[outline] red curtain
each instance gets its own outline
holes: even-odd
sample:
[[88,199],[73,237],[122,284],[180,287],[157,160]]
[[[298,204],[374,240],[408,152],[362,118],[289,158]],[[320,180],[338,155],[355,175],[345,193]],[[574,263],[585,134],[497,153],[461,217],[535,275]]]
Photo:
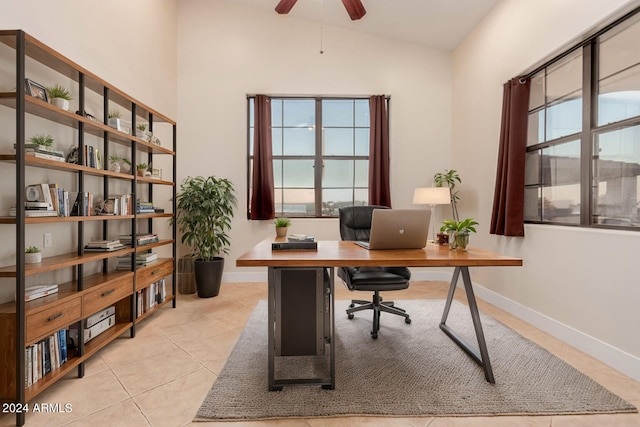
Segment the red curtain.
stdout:
[[390,158],[389,157],[389,138],[387,112],[387,104],[385,95],[377,95],[370,98],[370,141],[369,164],[369,204],[391,207],[391,201],[389,179]]
[[262,95],[256,95],[254,102],[254,140],[253,157],[252,188],[250,212],[250,219],[255,220],[266,220],[275,218],[274,189],[272,150],[271,117],[271,106],[269,97]]
[[514,78],[504,84],[503,104],[497,169],[490,232],[492,234],[510,236],[524,236],[524,207],[525,163],[527,139],[528,110],[530,86],[530,79]]

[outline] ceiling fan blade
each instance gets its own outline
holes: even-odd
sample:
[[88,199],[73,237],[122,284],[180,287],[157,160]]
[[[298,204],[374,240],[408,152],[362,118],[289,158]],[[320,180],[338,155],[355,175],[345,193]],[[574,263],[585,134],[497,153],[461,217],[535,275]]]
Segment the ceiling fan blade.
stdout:
[[275,11],[279,14],[285,14],[289,13],[293,6],[296,4],[297,0],[280,0],[280,1],[275,8]]
[[360,19],[365,16],[366,12],[361,0],[341,0],[351,19],[352,20],[356,20]]

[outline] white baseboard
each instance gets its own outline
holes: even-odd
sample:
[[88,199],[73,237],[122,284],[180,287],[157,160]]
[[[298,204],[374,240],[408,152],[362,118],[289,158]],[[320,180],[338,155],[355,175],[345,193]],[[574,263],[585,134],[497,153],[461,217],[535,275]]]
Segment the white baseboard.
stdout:
[[[640,358],[625,352],[593,337],[505,297],[474,282],[474,291],[479,298],[507,312],[591,356],[635,380],[640,382]],[[242,272],[224,273],[223,281],[228,283],[237,282],[267,282],[267,274],[266,270],[262,272]],[[412,275],[412,280],[450,281],[453,272],[447,271],[425,270],[413,270]]]

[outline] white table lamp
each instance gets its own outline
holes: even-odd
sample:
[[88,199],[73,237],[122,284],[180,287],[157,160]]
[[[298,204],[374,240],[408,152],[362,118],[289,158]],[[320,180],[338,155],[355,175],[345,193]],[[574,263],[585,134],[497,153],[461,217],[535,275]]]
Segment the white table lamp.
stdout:
[[436,239],[433,217],[433,209],[435,205],[442,204],[451,204],[451,198],[450,189],[447,187],[423,187],[414,189],[413,204],[429,205],[432,212],[432,220],[431,222],[433,231],[432,234],[432,239]]

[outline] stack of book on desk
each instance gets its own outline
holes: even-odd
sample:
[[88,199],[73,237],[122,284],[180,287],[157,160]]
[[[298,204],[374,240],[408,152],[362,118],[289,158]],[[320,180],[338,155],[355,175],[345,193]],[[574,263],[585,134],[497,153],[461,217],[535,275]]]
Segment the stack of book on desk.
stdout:
[[287,242],[276,242],[272,243],[272,250],[317,250],[317,243],[315,240],[314,236],[303,234],[290,234],[287,239]]
[[94,240],[89,242],[85,247],[85,251],[108,252],[116,251],[127,247],[119,241],[121,240],[116,239],[114,240]]

